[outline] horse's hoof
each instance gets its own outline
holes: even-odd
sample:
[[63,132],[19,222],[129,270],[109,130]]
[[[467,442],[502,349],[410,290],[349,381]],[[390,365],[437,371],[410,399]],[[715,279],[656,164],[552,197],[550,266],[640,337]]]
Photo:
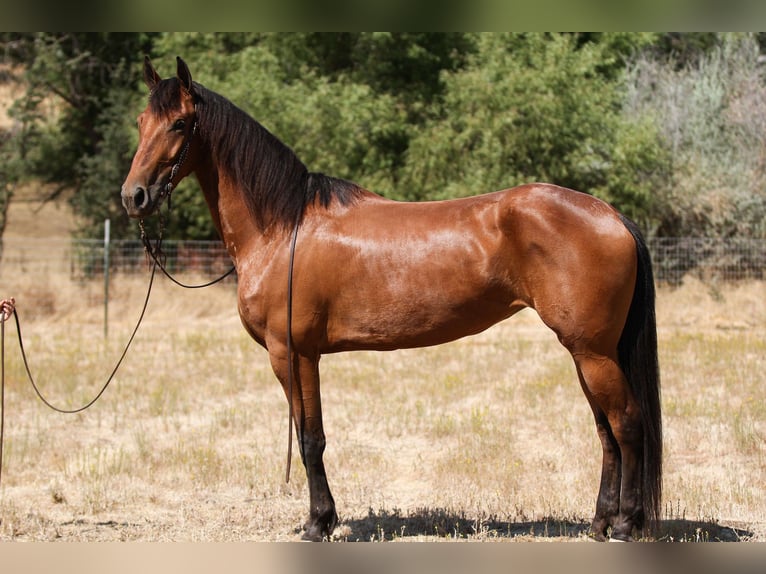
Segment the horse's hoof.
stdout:
[[323,520],[321,519],[311,520],[304,525],[304,532],[302,536],[302,540],[306,541],[321,542],[329,539],[338,521],[337,515],[333,511],[328,519]]
[[593,541],[604,542],[608,540],[609,524],[605,521],[600,519],[594,521],[591,525],[587,533],[588,538]]
[[321,532],[318,528],[313,527],[305,530],[300,540],[314,542],[321,542],[327,539]]
[[629,542],[633,542],[634,538],[630,535],[626,535],[613,532],[608,542],[623,542],[621,543]]

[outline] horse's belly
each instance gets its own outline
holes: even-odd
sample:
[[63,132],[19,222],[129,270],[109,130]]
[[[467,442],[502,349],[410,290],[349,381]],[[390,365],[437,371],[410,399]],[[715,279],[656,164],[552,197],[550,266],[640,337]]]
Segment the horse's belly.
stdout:
[[360,303],[353,309],[349,309],[330,318],[327,331],[327,352],[334,352],[361,349],[374,350],[388,350],[436,345],[481,332],[523,308],[524,304],[506,297],[479,296],[454,300],[447,299],[442,289],[434,288],[432,297],[416,296],[393,300],[377,300]]

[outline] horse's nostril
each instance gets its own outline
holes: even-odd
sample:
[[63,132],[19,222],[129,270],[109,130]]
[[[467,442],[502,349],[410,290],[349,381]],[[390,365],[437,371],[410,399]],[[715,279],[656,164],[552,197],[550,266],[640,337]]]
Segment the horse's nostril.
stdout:
[[147,198],[145,190],[141,187],[137,187],[134,194],[134,206],[138,208],[142,208]]

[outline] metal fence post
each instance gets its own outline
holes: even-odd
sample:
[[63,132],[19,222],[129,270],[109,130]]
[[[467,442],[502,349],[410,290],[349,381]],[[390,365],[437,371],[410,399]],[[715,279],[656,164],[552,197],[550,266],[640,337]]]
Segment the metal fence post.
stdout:
[[104,338],[108,339],[108,313],[109,291],[109,278],[110,256],[110,220],[106,218],[104,226],[104,252],[103,256],[104,274]]

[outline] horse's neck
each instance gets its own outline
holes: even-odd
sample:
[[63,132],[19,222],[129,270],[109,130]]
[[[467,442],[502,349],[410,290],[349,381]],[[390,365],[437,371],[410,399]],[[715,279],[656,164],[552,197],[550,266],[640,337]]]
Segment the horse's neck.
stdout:
[[202,190],[212,218],[214,225],[222,239],[224,238],[223,229],[223,223],[221,219],[219,200],[219,176],[217,170],[206,168],[195,170],[194,174]]
[[252,217],[241,193],[234,189],[231,183],[226,181],[221,173],[216,169],[200,169],[195,174],[203,192],[214,224],[235,263],[239,254],[236,250],[246,245],[265,244],[271,241],[258,228]]

